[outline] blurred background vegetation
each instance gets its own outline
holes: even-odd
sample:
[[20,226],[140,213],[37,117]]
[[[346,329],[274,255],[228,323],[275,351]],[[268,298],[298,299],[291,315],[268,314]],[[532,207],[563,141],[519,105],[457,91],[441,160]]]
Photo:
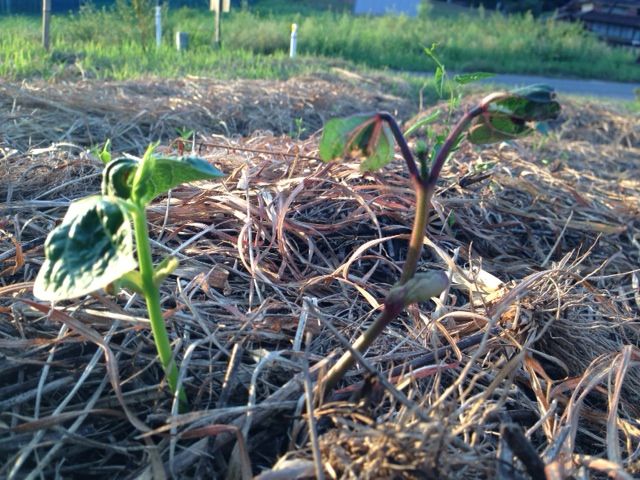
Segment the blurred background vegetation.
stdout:
[[[466,8],[444,2],[427,2],[420,16],[357,16],[350,13],[350,0],[315,1],[253,0],[236,2],[230,13],[223,16],[223,41],[221,49],[213,46],[214,19],[206,7],[209,0],[174,0],[163,3],[163,46],[155,48],[152,6],[156,0],[95,0],[83,3],[78,11],[52,16],[52,51],[47,53],[40,46],[40,26],[38,15],[0,15],[0,76],[16,79],[36,77],[55,78],[67,74],[71,66],[87,77],[121,79],[152,75],[166,77],[189,75],[208,75],[220,78],[284,78],[303,73],[321,72],[334,65],[357,69],[388,69],[415,72],[432,72],[434,65],[423,50],[436,43],[438,55],[449,70],[550,75],[628,81],[640,81],[640,69],[636,62],[637,53],[631,48],[609,46],[581,28],[580,24],[556,21],[550,16],[536,16],[530,12],[506,14],[484,8]],[[294,62],[288,58],[290,24],[299,24],[298,45],[299,56]],[[176,31],[188,32],[190,49],[178,53],[173,45]],[[561,2],[534,2],[546,9]],[[504,4],[525,8],[526,0]],[[495,2],[470,2],[495,7]],[[202,8],[177,7],[184,3]]]

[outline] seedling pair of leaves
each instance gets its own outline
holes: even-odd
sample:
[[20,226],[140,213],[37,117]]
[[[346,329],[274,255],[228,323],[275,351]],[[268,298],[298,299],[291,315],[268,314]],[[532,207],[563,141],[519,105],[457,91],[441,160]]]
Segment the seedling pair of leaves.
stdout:
[[[555,93],[552,87],[544,85],[534,85],[505,93],[489,95],[481,104],[480,110],[474,116],[466,134],[466,139],[474,144],[487,144],[520,138],[532,133],[535,127],[534,122],[543,122],[557,118],[560,111],[560,105],[555,99]],[[359,168],[364,172],[378,170],[390,162],[394,155],[394,136],[385,117],[389,114],[360,114],[341,119],[331,119],[325,126],[319,149],[320,157],[325,161],[352,156],[363,158]],[[441,113],[437,111],[419,122],[419,126],[435,121]],[[416,130],[415,125],[404,134],[409,135]],[[437,138],[437,143],[441,146],[445,139]],[[433,161],[436,157],[438,148],[434,148]],[[464,138],[457,138],[456,146]]]
[[[177,368],[172,359],[171,349],[160,306],[159,285],[179,265],[175,258],[167,257],[154,268],[152,261],[145,208],[153,199],[181,184],[192,181],[223,178],[223,173],[202,159],[193,157],[161,157],[153,154],[155,146],[151,145],[142,158],[120,158],[110,161],[103,170],[102,194],[86,197],[71,204],[61,224],[50,233],[45,243],[45,261],[35,281],[34,295],[42,300],[58,301],[79,297],[102,288],[118,291],[120,286],[125,286],[145,297],[155,343],[172,392],[177,393]],[[99,157],[109,161],[111,156],[105,147]],[[179,397],[185,404],[186,398],[181,390]]]
[[[416,211],[407,256],[400,279],[391,289],[384,303],[384,308],[377,319],[353,344],[353,349],[363,353],[391,321],[409,304],[427,300],[438,295],[448,287],[448,280],[444,272],[416,272],[424,241],[430,203],[443,164],[465,139],[475,144],[487,144],[520,138],[532,132],[534,123],[556,119],[561,109],[552,88],[545,85],[536,85],[508,92],[494,93],[484,98],[479,105],[465,113],[444,139],[436,138],[430,155],[425,144],[416,152],[421,165],[419,169],[406,140],[393,117],[385,112],[331,120],[326,124],[319,148],[320,157],[325,161],[344,158],[355,155],[361,158],[360,169],[364,172],[380,169],[394,158],[394,139],[398,145],[409,171],[416,194]],[[348,350],[330,370],[324,380],[324,391],[330,391],[355,362],[354,355]],[[434,115],[427,120],[432,122],[438,115]]]

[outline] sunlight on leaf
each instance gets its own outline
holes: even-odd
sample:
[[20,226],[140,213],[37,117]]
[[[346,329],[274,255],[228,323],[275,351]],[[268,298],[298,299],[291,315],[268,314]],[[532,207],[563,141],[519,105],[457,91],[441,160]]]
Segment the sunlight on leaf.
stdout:
[[158,196],[181,184],[194,181],[217,179],[224,177],[222,172],[202,158],[194,157],[156,157],[149,148],[145,154],[137,170],[133,180],[131,198],[141,205],[146,205]]
[[111,162],[112,157],[111,152],[111,140],[107,139],[102,149],[96,149],[95,153],[97,156],[105,165]]

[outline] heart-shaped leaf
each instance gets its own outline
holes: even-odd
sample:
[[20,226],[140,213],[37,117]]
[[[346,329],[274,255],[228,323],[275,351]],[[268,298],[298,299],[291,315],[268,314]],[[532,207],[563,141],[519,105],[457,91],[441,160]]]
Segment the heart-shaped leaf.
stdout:
[[39,272],[34,285],[34,295],[42,300],[62,300],[78,297],[105,287],[136,268],[137,264],[133,254],[132,230],[127,213],[120,200],[99,196],[91,196],[71,204],[61,224],[50,233],[45,243],[45,261]]
[[146,152],[137,169],[133,180],[131,198],[141,205],[146,205],[158,196],[181,184],[197,180],[218,179],[224,177],[223,173],[202,158],[194,157],[157,157],[153,155],[153,145]]

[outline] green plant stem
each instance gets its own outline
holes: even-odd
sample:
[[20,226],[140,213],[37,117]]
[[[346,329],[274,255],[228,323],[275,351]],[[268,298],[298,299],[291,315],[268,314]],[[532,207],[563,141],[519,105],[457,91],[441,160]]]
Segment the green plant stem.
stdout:
[[402,286],[414,276],[422,251],[432,196],[435,190],[435,185],[430,188],[424,186],[421,182],[413,180],[416,197],[416,211],[407,254],[399,282]]
[[[414,277],[421,256],[427,225],[431,202],[440,172],[453,147],[474,118],[484,112],[488,103],[487,98],[480,105],[467,112],[449,133],[435,159],[428,180],[420,177],[412,154],[395,120],[391,115],[384,113],[379,114],[382,119],[388,122],[407,164],[412,182],[416,195],[416,211],[407,256],[398,285],[404,285]],[[371,325],[353,344],[354,349],[363,354],[386,327],[393,320],[404,310],[404,298],[396,295],[397,289],[391,291],[384,302],[384,309]],[[355,359],[351,352],[347,350],[329,371],[326,376],[323,384],[325,394],[331,392],[349,369],[355,364]]]
[[[178,371],[175,361],[173,360],[171,346],[162,313],[159,291],[154,280],[154,271],[150,246],[146,215],[143,207],[139,207],[132,212],[136,243],[138,260],[143,291],[146,303],[154,341],[172,393],[177,393]],[[186,405],[187,401],[184,390],[180,389],[178,396],[182,405]]]

